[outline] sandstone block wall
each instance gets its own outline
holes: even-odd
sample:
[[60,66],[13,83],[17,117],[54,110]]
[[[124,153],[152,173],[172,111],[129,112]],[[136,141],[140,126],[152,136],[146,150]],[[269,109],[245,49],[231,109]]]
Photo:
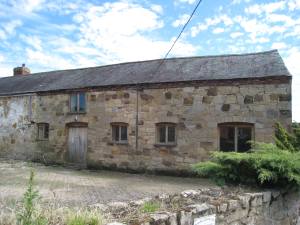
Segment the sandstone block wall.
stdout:
[[[136,129],[137,95],[136,90],[128,88],[112,90],[90,90],[86,91],[87,103],[86,113],[80,114],[70,114],[69,109],[69,93],[53,93],[45,95],[38,95],[0,98],[0,155],[42,160],[42,161],[62,163],[66,162],[68,128],[67,124],[75,121],[88,123],[88,138],[87,161],[88,166],[97,168],[104,167],[124,169],[143,170],[185,171],[190,168],[190,164],[209,159],[209,152],[219,149],[219,135],[218,124],[225,122],[243,122],[254,123],[255,141],[272,142],[273,125],[276,120],[288,127],[291,123],[291,83],[281,84],[249,84],[239,85],[232,82],[232,85],[212,86],[204,86],[194,85],[178,87],[162,87],[142,89],[138,93],[138,144],[136,148]],[[156,138],[157,133],[156,124],[162,122],[171,122],[176,124],[176,134],[177,140],[175,146],[165,146],[157,145]],[[128,124],[128,144],[117,144],[112,141],[111,122],[123,122]],[[43,122],[50,123],[49,140],[43,141],[36,141],[37,129],[36,124]]]

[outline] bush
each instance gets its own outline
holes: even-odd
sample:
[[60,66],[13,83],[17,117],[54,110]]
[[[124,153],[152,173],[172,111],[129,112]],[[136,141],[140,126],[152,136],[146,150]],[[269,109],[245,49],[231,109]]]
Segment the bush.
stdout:
[[203,177],[208,177],[212,178],[219,183],[228,182],[251,184],[263,186],[275,186],[291,188],[292,187],[300,187],[300,152],[294,151],[283,150],[272,144],[258,143],[252,145],[253,146],[251,151],[247,153],[227,152],[214,152],[211,161],[199,163],[193,166],[194,171],[199,175]]
[[275,142],[277,147],[281,149],[291,151],[291,152],[300,151],[300,125],[297,123],[293,123],[292,126],[292,132],[290,133],[287,132],[280,123],[275,123],[275,138],[274,136]]

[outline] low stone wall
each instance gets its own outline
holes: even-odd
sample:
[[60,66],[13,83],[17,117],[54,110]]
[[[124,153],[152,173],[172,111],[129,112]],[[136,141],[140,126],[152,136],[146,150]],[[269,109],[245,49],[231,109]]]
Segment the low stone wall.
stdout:
[[[178,195],[162,195],[158,196],[154,199],[148,199],[126,203],[110,203],[104,210],[109,211],[115,219],[113,224],[119,224],[119,222],[126,224],[161,225],[300,225],[300,196],[298,192],[286,193],[284,194],[278,191],[272,191],[244,193],[225,192],[223,189],[202,189],[200,190],[193,190],[185,191]],[[152,201],[160,202],[162,207],[154,213],[145,215],[136,209],[147,202]],[[127,216],[131,213],[131,216]]]

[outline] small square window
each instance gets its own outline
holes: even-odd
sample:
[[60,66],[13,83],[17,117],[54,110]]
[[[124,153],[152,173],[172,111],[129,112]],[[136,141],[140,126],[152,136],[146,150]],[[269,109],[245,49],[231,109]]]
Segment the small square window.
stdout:
[[113,124],[112,125],[112,138],[113,142],[118,143],[128,143],[128,134],[127,129],[128,125],[124,123],[119,123],[121,124],[115,123]]
[[38,123],[37,126],[38,130],[37,135],[37,139],[40,140],[48,140],[49,138],[49,124],[47,123]]
[[175,145],[176,143],[176,124],[170,123],[158,123],[157,126],[157,142],[158,144],[169,145]]
[[82,92],[80,93],[71,94],[70,99],[70,112],[75,113],[82,113],[86,112],[86,98],[85,93]]

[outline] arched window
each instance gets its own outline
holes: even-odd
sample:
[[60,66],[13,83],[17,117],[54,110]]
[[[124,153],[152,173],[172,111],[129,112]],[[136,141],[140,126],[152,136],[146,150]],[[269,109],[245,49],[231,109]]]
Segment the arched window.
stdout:
[[237,123],[231,122],[233,123],[224,123],[218,124],[220,137],[220,150],[226,152],[230,151],[243,152],[250,150],[251,146],[250,141],[255,139],[254,138],[254,125],[251,123],[243,123],[235,122]]
[[176,124],[174,123],[158,123],[156,124],[157,136],[157,141],[156,139],[157,144],[168,145],[175,145],[176,143]]

